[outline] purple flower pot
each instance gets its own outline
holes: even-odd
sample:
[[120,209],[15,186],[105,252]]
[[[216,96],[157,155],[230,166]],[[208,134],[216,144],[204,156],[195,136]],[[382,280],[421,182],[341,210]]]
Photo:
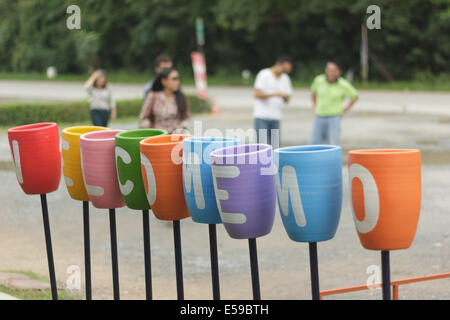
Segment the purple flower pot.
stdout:
[[230,237],[237,239],[247,239],[260,237],[270,233],[273,225],[276,206],[275,172],[272,160],[272,146],[265,144],[251,144],[234,146],[218,149],[211,153],[211,161],[214,187],[218,209],[224,226]]

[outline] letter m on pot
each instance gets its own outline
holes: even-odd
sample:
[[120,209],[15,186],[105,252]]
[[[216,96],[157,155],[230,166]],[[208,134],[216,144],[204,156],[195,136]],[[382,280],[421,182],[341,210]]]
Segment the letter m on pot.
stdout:
[[280,211],[287,217],[289,213],[289,202],[291,202],[292,209],[294,216],[296,224],[300,227],[306,226],[306,220],[303,209],[297,177],[296,170],[291,166],[287,165],[282,167],[281,174],[281,182],[279,173],[277,173],[276,178],[276,184],[278,199],[279,199]]

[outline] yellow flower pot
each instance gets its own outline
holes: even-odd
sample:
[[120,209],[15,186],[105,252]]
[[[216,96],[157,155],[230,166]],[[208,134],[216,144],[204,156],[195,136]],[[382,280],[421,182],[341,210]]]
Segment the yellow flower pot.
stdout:
[[73,127],[65,128],[62,133],[61,142],[61,148],[63,163],[63,173],[68,192],[71,198],[75,200],[86,201],[90,201],[86,190],[82,172],[80,153],[80,136],[85,133],[94,131],[105,130],[109,129],[105,127],[93,126],[75,126]]

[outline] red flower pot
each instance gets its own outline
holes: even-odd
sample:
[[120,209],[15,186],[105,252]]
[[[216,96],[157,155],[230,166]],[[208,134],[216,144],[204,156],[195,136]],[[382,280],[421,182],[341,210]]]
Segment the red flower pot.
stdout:
[[59,186],[61,175],[61,157],[58,127],[56,123],[38,123],[15,127],[8,130],[8,137],[13,159],[15,165],[17,178],[21,187],[26,194],[43,194],[55,191]]

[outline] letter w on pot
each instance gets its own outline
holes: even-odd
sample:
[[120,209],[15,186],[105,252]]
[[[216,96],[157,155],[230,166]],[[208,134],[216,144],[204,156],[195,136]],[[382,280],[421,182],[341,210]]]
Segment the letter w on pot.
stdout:
[[306,220],[303,209],[296,171],[292,166],[287,165],[282,168],[281,173],[282,171],[281,183],[279,173],[276,174],[276,183],[277,193],[280,205],[281,212],[287,217],[289,213],[289,200],[291,200],[292,209],[294,216],[296,224],[300,227],[306,226]]

